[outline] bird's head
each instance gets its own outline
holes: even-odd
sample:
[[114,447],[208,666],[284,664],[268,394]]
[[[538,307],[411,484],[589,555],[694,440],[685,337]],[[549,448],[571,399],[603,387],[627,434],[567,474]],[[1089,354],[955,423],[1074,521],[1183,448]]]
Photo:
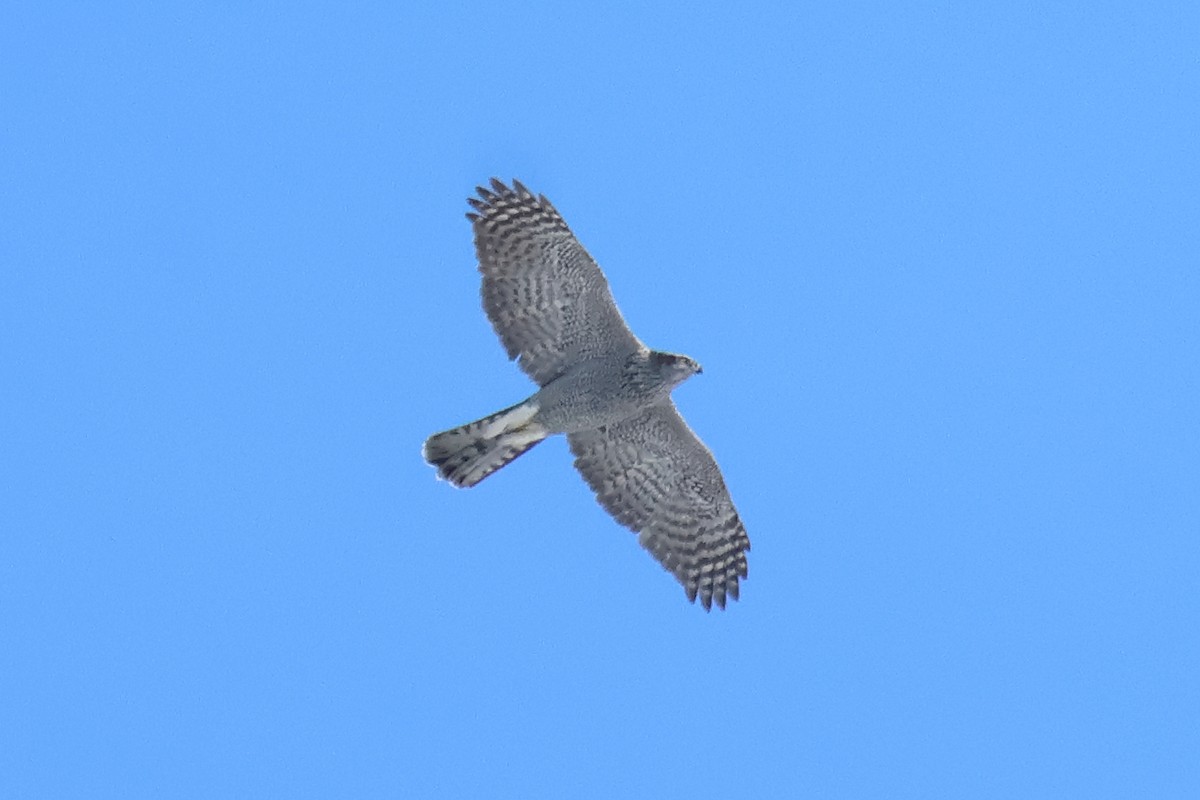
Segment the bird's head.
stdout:
[[702,372],[701,366],[693,359],[687,356],[656,351],[651,351],[649,360],[652,367],[663,380],[667,384],[673,387],[678,385],[691,376]]

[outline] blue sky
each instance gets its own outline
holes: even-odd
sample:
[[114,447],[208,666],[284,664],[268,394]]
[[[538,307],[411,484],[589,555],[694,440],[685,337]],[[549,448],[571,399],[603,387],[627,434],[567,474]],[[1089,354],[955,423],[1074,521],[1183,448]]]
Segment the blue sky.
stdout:
[[[1200,795],[1200,224],[1200,15],[1194,4],[866,3],[838,4],[551,5],[21,4],[0,27],[0,406],[0,795],[16,797],[1176,797]],[[678,406],[716,454],[754,543],[741,603],[707,615],[592,500],[559,439],[467,492],[439,483],[418,455],[425,435],[523,399],[532,387],[502,351],[480,309],[465,196],[494,174],[548,195],[606,270],[621,310],[647,344],[695,356],[706,370],[675,393]]]

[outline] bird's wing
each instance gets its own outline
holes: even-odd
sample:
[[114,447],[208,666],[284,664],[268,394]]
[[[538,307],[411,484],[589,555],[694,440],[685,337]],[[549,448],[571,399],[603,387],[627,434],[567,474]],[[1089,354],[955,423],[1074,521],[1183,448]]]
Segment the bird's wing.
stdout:
[[669,398],[638,415],[617,424],[568,436],[576,467],[597,496],[598,501],[620,523],[639,533],[639,542],[682,584],[690,601],[698,596],[707,610],[714,600],[723,609],[727,598],[739,598],[739,579],[747,577],[747,558],[750,542],[713,456],[681,417]]
[[482,281],[482,304],[510,358],[518,359],[522,370],[543,387],[573,364],[590,358],[620,351],[629,352],[642,346],[617,309],[603,272],[571,232],[564,220],[544,196],[535,196],[516,180],[511,188],[493,178],[490,189],[479,187],[479,197],[467,200],[475,210],[467,215],[472,222]]

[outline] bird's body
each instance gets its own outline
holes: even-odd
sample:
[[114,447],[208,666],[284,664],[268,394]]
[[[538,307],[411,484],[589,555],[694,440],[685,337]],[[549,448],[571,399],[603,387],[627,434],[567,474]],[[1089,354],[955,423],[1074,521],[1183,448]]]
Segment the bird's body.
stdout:
[[[571,367],[562,375],[554,379],[530,398],[540,408],[535,420],[550,433],[576,433],[620,422],[669,397],[671,390],[692,373],[685,357],[652,352],[642,348],[622,357],[605,357],[586,360]],[[669,359],[680,359],[680,369],[668,370]],[[609,391],[597,392],[596,386],[608,387]]]
[[550,435],[566,433],[579,470],[602,504],[619,522],[640,533],[639,541],[682,582],[690,600],[700,596],[705,609],[738,596],[738,579],[746,577],[749,542],[712,455],[679,416],[669,396],[673,389],[701,368],[689,357],[648,349],[627,327],[610,295],[605,277],[544,196],[534,196],[517,181],[512,189],[493,179],[492,190],[480,189],[470,218],[475,229],[484,307],[509,355],[541,386],[523,402],[471,423],[429,437],[423,449],[424,458],[438,468],[439,475],[459,487],[473,486]]

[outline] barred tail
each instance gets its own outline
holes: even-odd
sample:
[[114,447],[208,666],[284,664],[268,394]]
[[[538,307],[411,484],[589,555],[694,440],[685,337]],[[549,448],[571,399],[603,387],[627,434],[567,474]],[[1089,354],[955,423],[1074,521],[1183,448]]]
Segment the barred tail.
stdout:
[[423,459],[437,468],[438,476],[458,487],[472,487],[547,437],[545,429],[532,420],[538,409],[536,404],[528,400],[471,423],[430,436],[422,448]]

